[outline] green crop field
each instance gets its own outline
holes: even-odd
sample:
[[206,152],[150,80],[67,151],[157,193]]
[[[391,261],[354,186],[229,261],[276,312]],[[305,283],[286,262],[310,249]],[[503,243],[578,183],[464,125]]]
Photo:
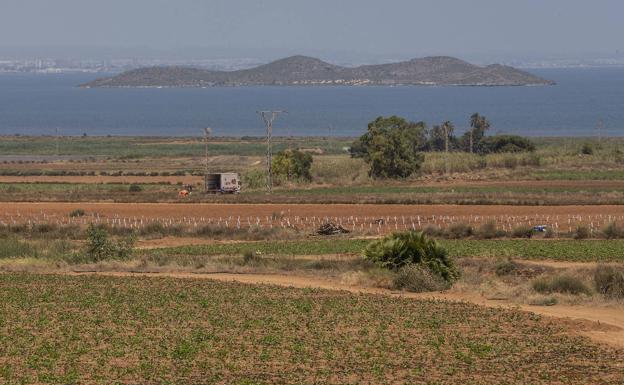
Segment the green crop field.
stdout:
[[[440,240],[441,244],[446,248],[451,256],[458,257],[477,257],[481,256],[494,257],[514,257],[528,259],[545,259],[575,261],[624,261],[624,240],[530,240],[512,239],[478,240],[470,239],[466,240]],[[268,255],[297,255],[358,254],[365,248],[369,241],[360,239],[335,239],[331,240],[321,239],[319,240],[307,240],[276,242],[256,242],[217,244],[189,246],[151,250],[143,250],[139,253],[152,255],[157,254],[173,256],[180,255],[237,255],[249,250]]]
[[621,352],[591,343],[587,339],[570,335],[560,323],[543,319],[533,314],[510,310],[490,309],[469,304],[407,299],[337,292],[257,286],[192,279],[1,274],[0,282],[0,383],[7,384],[256,384],[346,383],[499,384],[587,384],[588,379],[603,384],[622,384],[624,377],[620,363]]
[[[170,138],[166,137],[63,137],[60,142],[59,155],[86,156],[105,156],[129,158],[160,157],[201,156],[204,150],[204,143],[199,131],[197,137]],[[56,143],[53,137],[24,137],[20,136],[8,137],[0,137],[0,154],[7,155],[56,155]],[[246,156],[265,155],[266,145],[262,137],[251,137],[249,138],[212,138],[209,143],[209,151],[212,156],[232,154]],[[309,138],[286,138],[275,137],[274,142],[274,150],[279,151],[290,147],[321,148],[325,153],[334,154],[345,153],[343,147],[351,145],[353,139],[347,138],[333,138],[329,140],[321,137]]]
[[[469,239],[453,240],[443,239],[439,241],[451,256],[458,258],[465,257],[510,257],[523,259],[592,262],[624,261],[624,240],[574,240],[568,239],[560,240],[498,239],[489,240]],[[239,256],[246,252],[252,252],[261,256],[285,257],[292,256],[320,256],[337,254],[359,256],[371,240],[362,239],[334,238],[336,239],[311,239],[287,241],[255,241],[183,246],[152,249],[137,249],[134,254],[138,257],[146,257],[150,259],[175,261],[179,257]],[[41,239],[19,239],[15,237],[0,238],[0,258],[29,258],[59,260],[71,260],[72,255],[79,252],[78,247],[65,240],[50,240],[48,235],[43,234]],[[68,228],[68,233],[62,236],[75,236]]]

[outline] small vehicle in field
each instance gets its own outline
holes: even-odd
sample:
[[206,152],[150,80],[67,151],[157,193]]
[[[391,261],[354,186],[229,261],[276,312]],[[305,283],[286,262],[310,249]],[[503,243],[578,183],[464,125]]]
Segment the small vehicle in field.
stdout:
[[536,232],[546,232],[547,228],[547,226],[545,225],[537,225],[533,227],[533,230]]
[[232,194],[236,194],[240,192],[241,186],[239,175],[236,173],[217,173],[215,174],[207,174],[205,177],[205,190],[207,193],[222,194],[227,193]]

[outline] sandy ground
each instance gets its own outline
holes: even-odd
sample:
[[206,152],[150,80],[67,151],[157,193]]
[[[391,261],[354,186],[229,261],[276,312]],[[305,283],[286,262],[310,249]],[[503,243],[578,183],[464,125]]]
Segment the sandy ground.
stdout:
[[89,214],[97,213],[102,217],[174,218],[191,217],[228,217],[269,216],[279,214],[286,216],[315,217],[347,217],[352,216],[367,217],[436,216],[530,216],[534,217],[575,215],[580,216],[624,216],[624,205],[552,206],[473,205],[419,205],[365,204],[224,204],[190,203],[61,203],[54,202],[27,203],[1,202],[0,207],[0,214],[18,214],[22,216],[45,214],[65,217],[74,209],[81,208]]
[[540,306],[520,305],[508,301],[488,299],[476,294],[468,293],[411,293],[391,291],[386,289],[358,287],[349,285],[323,278],[290,275],[268,274],[243,274],[221,273],[208,274],[182,273],[142,273],[120,272],[73,272],[74,275],[94,274],[112,276],[135,276],[168,277],[190,279],[210,279],[222,281],[232,281],[253,284],[265,284],[299,288],[318,288],[330,290],[342,290],[355,293],[376,294],[395,296],[418,299],[436,299],[452,301],[468,302],[484,306],[496,308],[514,308],[564,320],[572,334],[580,334],[588,337],[597,342],[608,344],[620,348],[624,348],[624,306],[599,307],[595,306],[570,305]]

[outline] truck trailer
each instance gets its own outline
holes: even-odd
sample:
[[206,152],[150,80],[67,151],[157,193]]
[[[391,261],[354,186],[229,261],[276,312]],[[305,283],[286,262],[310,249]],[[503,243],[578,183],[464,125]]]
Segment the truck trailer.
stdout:
[[225,193],[229,193],[234,194],[239,193],[241,188],[241,184],[239,176],[237,173],[218,173],[214,174],[207,174],[205,177],[205,191],[208,193],[218,194]]

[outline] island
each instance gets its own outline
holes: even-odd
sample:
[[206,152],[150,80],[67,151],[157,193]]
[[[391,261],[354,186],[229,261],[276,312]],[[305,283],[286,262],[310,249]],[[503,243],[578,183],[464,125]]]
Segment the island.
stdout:
[[304,56],[293,56],[248,69],[232,71],[218,71],[178,66],[165,66],[134,69],[111,77],[98,79],[80,86],[85,88],[106,87],[205,87],[228,86],[393,86],[405,85],[412,86],[518,86],[551,85],[555,83],[513,67],[497,64],[478,66],[453,57],[442,56],[419,58],[400,62],[352,67],[334,65],[315,58]]

